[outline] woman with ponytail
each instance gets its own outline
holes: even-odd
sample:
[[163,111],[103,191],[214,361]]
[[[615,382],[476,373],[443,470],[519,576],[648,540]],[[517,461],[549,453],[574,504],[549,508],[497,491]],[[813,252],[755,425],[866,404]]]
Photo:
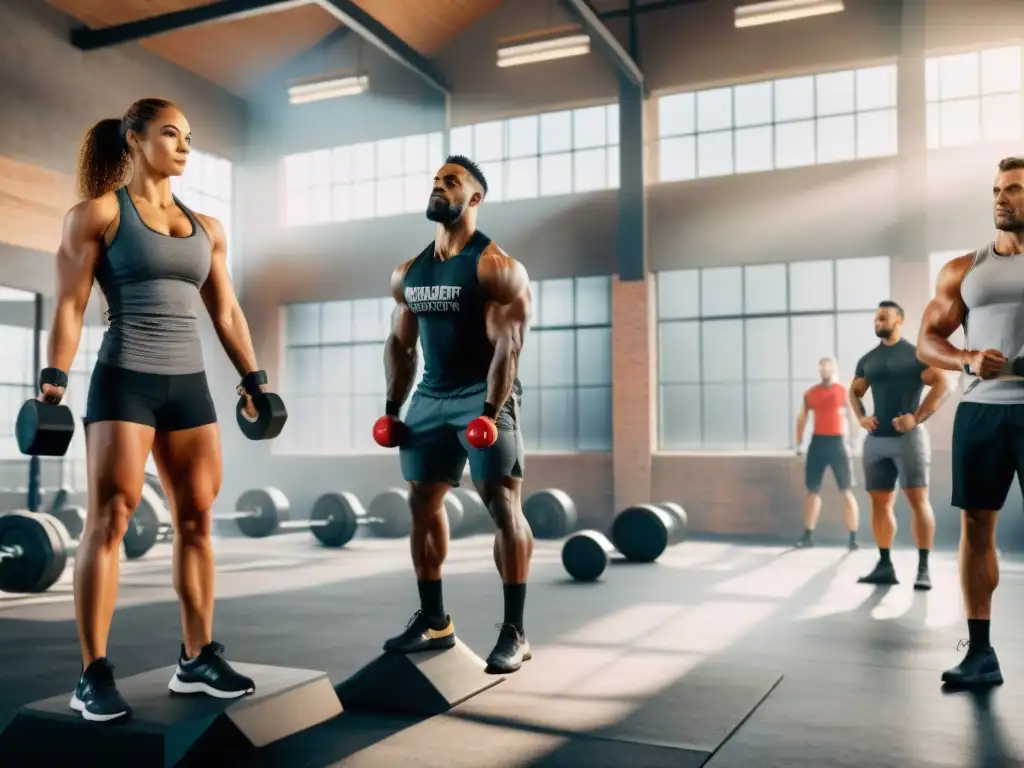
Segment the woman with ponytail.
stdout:
[[146,461],[152,452],[168,499],[174,527],[173,580],[180,604],[183,639],[170,690],[181,693],[204,693],[225,699],[253,693],[254,682],[233,670],[212,635],[214,565],[210,538],[212,506],[222,483],[219,428],[205,373],[195,304],[202,298],[225,350],[250,393],[266,386],[266,375],[258,367],[246,323],[227,272],[225,232],[218,220],[189,210],[171,193],[170,177],[182,175],[190,153],[191,131],[185,116],[171,101],[145,98],[133,104],[121,119],[103,119],[89,130],[80,153],[78,181],[82,199],[66,216],[57,262],[57,299],[49,337],[48,366],[40,373],[41,400],[60,402],[79,343],[84,313],[95,280],[108,304],[108,324],[89,387],[85,419],[89,494],[87,518],[75,559],[74,594],[83,670],[70,705],[89,721],[109,721],[129,717],[131,710],[117,690],[106,649],[118,588],[120,543],[141,497]]

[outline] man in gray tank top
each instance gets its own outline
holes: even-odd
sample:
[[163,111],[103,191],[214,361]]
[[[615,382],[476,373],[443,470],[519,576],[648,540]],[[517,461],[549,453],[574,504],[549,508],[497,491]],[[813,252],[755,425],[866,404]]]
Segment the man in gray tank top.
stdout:
[[[995,523],[1015,477],[1024,483],[1024,156],[1001,160],[992,190],[996,240],[973,253],[952,260],[943,267],[937,280],[936,293],[925,312],[918,341],[918,358],[928,365],[965,373],[966,387],[956,413],[952,441],[952,505],[963,509],[960,551],[960,576],[969,629],[969,647],[963,662],[942,674],[943,683],[958,686],[986,686],[1002,683],[1003,677],[989,636],[992,596],[1000,578],[995,546]],[[957,349],[947,340],[962,325],[965,331],[965,349]]]
[[[880,554],[879,561],[871,573],[859,579],[860,584],[898,584],[890,553],[897,527],[894,512],[895,488],[898,477],[912,512],[912,531],[920,553],[914,589],[927,590],[931,588],[928,559],[934,536],[935,520],[928,496],[930,445],[924,422],[936,412],[951,388],[942,370],[925,365],[918,360],[916,348],[902,337],[904,310],[894,301],[884,301],[879,304],[874,321],[874,330],[881,343],[858,361],[849,391],[851,408],[861,425],[868,433],[862,450],[865,484],[872,503],[872,528]],[[862,399],[870,388],[875,406],[873,415],[866,415]],[[921,396],[925,385],[932,389],[922,403]]]

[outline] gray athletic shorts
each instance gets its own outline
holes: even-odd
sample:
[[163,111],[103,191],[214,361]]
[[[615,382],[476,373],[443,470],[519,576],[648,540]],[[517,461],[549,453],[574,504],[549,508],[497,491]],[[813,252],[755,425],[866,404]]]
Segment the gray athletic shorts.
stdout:
[[898,477],[902,489],[926,487],[929,483],[930,451],[930,442],[927,431],[920,425],[911,431],[900,436],[882,437],[868,435],[865,440],[862,451],[866,491],[893,491]]
[[411,482],[442,482],[459,487],[468,460],[473,482],[494,482],[506,477],[523,478],[525,455],[520,426],[520,397],[514,391],[495,418],[498,429],[497,442],[488,449],[478,449],[469,445],[465,432],[470,421],[482,415],[486,396],[485,392],[468,395],[435,396],[417,392],[413,395],[405,420],[409,432],[399,449],[401,469],[405,480]]

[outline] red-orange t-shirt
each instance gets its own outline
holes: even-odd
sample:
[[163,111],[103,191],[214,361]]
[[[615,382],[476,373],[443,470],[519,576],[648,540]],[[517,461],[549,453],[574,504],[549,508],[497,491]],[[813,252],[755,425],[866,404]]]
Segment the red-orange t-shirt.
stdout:
[[845,387],[837,382],[829,385],[819,384],[809,389],[805,394],[804,399],[806,407],[814,414],[814,421],[813,434],[824,436],[843,436],[843,422],[841,410],[846,404],[847,392]]

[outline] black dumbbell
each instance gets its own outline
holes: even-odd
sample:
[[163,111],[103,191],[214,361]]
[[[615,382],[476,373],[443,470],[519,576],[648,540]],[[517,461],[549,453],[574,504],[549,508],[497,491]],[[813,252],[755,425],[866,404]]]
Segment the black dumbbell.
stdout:
[[73,438],[75,427],[74,417],[70,409],[65,405],[46,403],[33,398],[25,402],[19,411],[16,422],[15,431],[19,449],[23,455],[53,457],[65,455]]

